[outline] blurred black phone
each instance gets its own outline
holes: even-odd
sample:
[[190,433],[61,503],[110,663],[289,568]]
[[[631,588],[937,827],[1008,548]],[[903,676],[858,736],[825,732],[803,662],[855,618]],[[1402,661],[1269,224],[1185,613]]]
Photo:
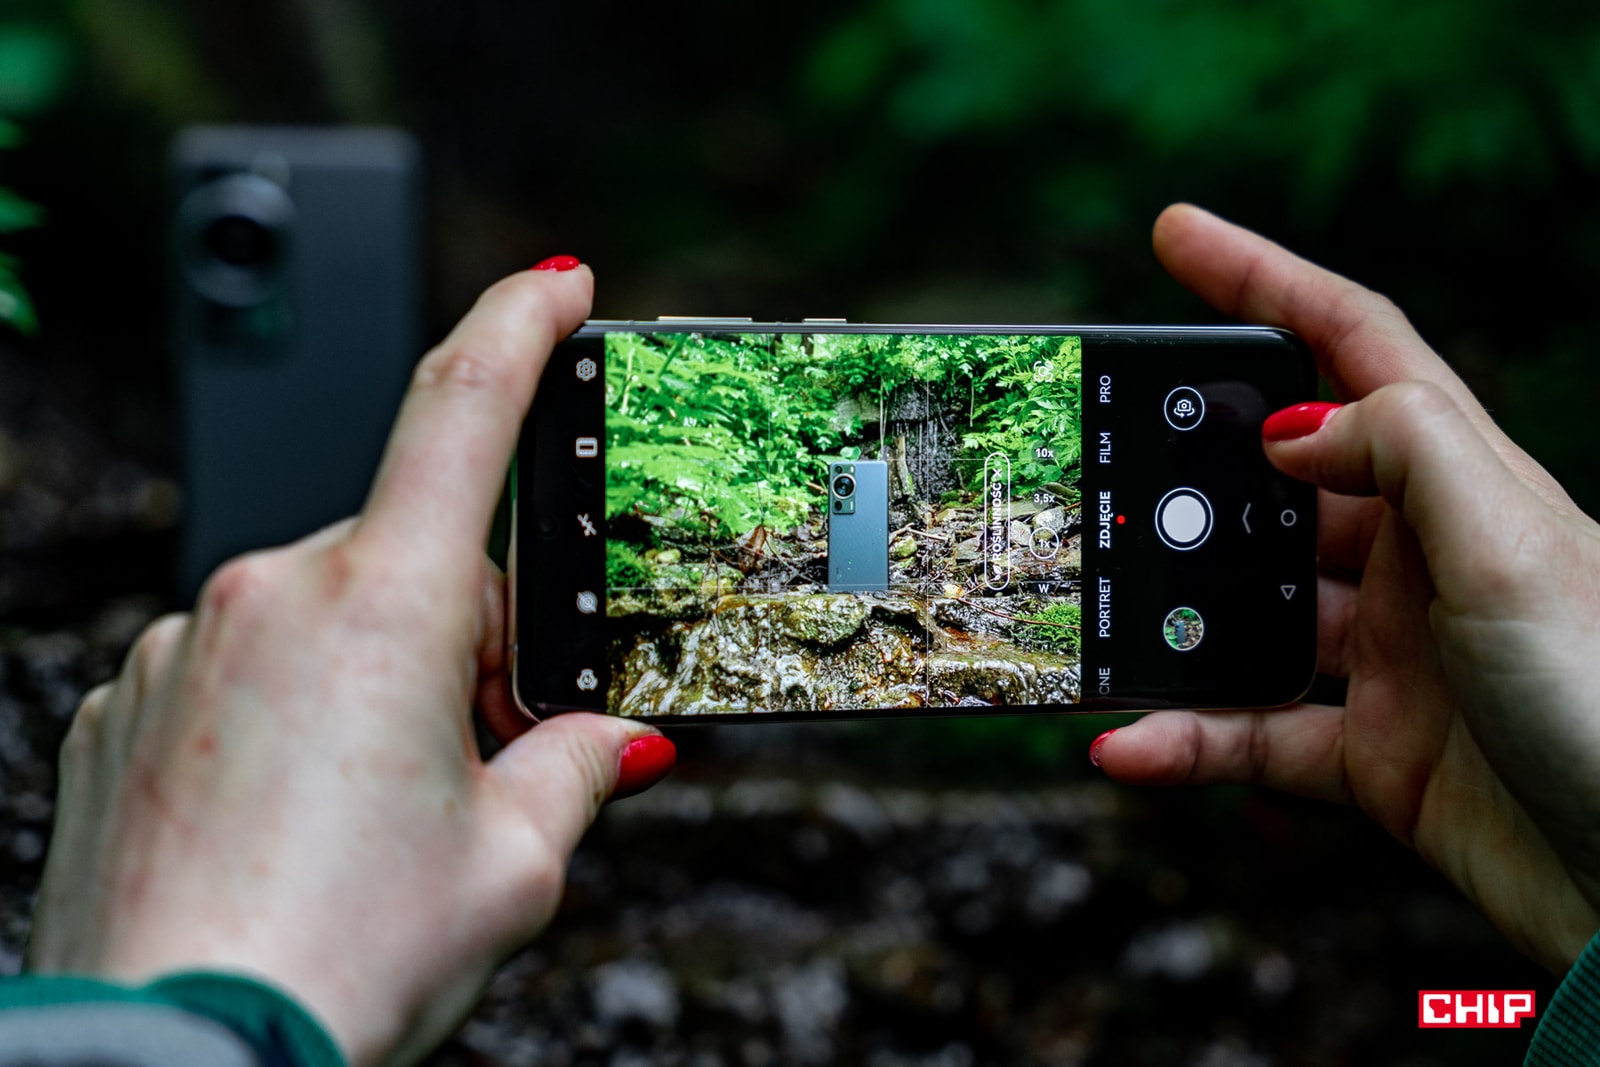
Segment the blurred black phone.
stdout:
[[170,154],[174,272],[171,319],[181,418],[186,517],[179,561],[179,594],[189,599],[215,565],[243,551],[289,541],[359,510],[419,350],[422,226],[419,152],[411,136],[396,129],[193,127],[176,138]]
[[1314,361],[1296,336],[1265,327],[916,326],[709,320],[589,323],[557,348],[542,379],[513,470],[510,648],[514,697],[531,718],[587,709],[663,723],[1050,710],[1280,706],[1302,697],[1315,675],[1316,499],[1313,487],[1281,476],[1263,458],[1259,429],[1270,412],[1317,395]]

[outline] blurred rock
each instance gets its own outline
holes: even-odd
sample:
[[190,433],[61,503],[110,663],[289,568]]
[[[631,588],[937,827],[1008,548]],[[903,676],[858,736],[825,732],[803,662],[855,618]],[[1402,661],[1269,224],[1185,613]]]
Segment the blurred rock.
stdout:
[[1122,963],[1124,970],[1136,977],[1160,976],[1179,982],[1191,982],[1205,975],[1211,968],[1214,957],[1212,938],[1204,926],[1191,922],[1178,922],[1138,934],[1124,952]]
[[1209,1044],[1191,1061],[1192,1067],[1272,1067],[1272,1060],[1251,1050],[1247,1043],[1237,1038],[1229,1038]]
[[1250,975],[1252,991],[1264,1000],[1273,1001],[1281,999],[1294,988],[1296,976],[1294,964],[1287,956],[1280,952],[1272,952],[1262,957],[1252,966]]
[[17,832],[13,835],[11,843],[11,853],[18,863],[29,866],[35,865],[42,860],[45,850],[45,841],[43,836],[36,831],[24,829]]
[[1081,904],[1089,897],[1093,880],[1088,868],[1081,864],[1055,860],[1042,862],[1033,872],[1024,906],[1029,919],[1038,924],[1054,923],[1068,908]]
[[734,1015],[747,1024],[758,1024],[766,1021],[771,1014],[768,999],[755,979],[741,977],[730,981],[709,983],[701,998],[707,1005]]
[[17,702],[0,696],[0,768],[7,768],[14,774],[35,760],[34,748],[24,731],[23,707]]
[[844,783],[826,783],[817,790],[817,801],[822,814],[832,822],[849,830],[866,843],[882,840],[890,831],[890,822],[882,806],[869,791]]
[[782,1032],[784,1049],[793,1062],[804,1065],[818,1065],[832,1062],[835,1054],[834,1034],[849,1001],[843,968],[835,960],[816,960],[799,969],[778,976],[773,983],[773,1005]]
[[866,1067],[973,1067],[975,1058],[971,1048],[963,1043],[956,1042],[944,1046],[937,1050],[926,1054],[904,1053],[886,1050],[880,1050],[871,1054],[866,1061]]
[[637,1021],[667,1030],[676,1024],[680,1009],[677,987],[672,973],[659,965],[639,960],[622,960],[603,965],[595,970],[590,976],[591,994],[596,1012],[601,1021],[614,1025]]
[[57,718],[64,719],[71,716],[89,686],[78,675],[87,650],[85,639],[73,632],[54,632],[34,635],[24,639],[16,651],[22,673],[34,696],[45,709]]

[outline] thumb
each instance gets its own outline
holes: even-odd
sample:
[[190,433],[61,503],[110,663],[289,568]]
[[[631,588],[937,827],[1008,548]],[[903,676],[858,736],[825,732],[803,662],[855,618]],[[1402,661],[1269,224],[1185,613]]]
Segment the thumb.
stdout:
[[651,727],[629,720],[599,714],[571,713],[549,719],[518,737],[488,763],[488,771],[499,780],[512,802],[542,834],[549,852],[564,859],[570,855],[606,801],[643,791],[667,775],[675,764],[676,750],[671,741]]
[[1267,459],[1285,473],[1340,495],[1382,496],[1417,537],[1438,592],[1444,597],[1505,596],[1505,565],[1519,557],[1534,522],[1545,510],[1507,467],[1466,414],[1444,390],[1430,383],[1409,381],[1386,386],[1351,404],[1303,403],[1275,413],[1262,426]]

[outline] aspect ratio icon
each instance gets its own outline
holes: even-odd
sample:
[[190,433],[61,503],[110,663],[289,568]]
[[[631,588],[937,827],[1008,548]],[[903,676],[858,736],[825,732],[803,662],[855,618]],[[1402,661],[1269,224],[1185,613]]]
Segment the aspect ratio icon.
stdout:
[[1169,425],[1180,431],[1192,430],[1199,425],[1205,415],[1205,405],[1203,399],[1197,390],[1186,386],[1180,386],[1168,393],[1164,403],[1164,416]]
[[1171,491],[1162,498],[1156,509],[1156,529],[1162,541],[1171,548],[1181,551],[1193,550],[1208,538],[1213,526],[1212,508],[1203,494],[1193,488],[1179,488]]

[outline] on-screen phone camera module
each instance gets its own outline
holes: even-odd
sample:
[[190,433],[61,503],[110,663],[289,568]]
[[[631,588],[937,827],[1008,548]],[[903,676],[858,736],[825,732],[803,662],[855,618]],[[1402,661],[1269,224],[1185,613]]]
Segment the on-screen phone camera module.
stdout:
[[849,474],[838,474],[833,481],[833,491],[835,496],[842,499],[850,497],[855,492],[855,479]]

